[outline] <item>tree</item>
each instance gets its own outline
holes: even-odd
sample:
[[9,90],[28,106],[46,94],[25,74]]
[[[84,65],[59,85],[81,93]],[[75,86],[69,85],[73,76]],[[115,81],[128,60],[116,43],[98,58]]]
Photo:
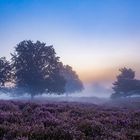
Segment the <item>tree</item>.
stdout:
[[25,93],[25,92],[31,95],[32,98],[36,95],[44,93],[59,93],[59,94],[64,92],[65,82],[64,78],[60,75],[59,66],[59,57],[57,57],[54,49],[53,46],[46,46],[46,44],[39,41],[35,43],[29,40],[27,42],[26,40],[21,42],[15,47],[15,51],[13,55],[12,53],[12,63],[16,84],[16,88]]
[[117,82],[116,80],[113,84],[113,88],[114,92],[111,97],[113,98],[117,98],[130,96],[136,94],[140,94],[140,80],[135,79],[135,72],[131,69],[123,68],[118,71],[122,72],[117,76]]
[[69,93],[79,92],[83,90],[84,86],[83,88],[83,83],[82,82],[79,78],[75,71],[73,70],[71,66],[67,65],[61,65],[61,74],[64,78],[66,81],[65,90],[67,97]]
[[5,57],[1,57],[0,60],[0,87],[1,89],[5,87],[5,83],[10,81],[11,77],[11,69],[10,62],[7,61]]

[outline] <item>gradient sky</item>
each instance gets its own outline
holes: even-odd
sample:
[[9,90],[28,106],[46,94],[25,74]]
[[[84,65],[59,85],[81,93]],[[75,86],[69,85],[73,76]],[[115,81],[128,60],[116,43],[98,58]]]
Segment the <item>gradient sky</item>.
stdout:
[[26,39],[30,39],[34,41],[39,40],[44,42],[48,45],[54,45],[57,55],[61,57],[61,61],[65,64],[71,65],[77,72],[82,80],[86,82],[89,81],[97,81],[104,82],[108,83],[115,79],[115,77],[118,72],[118,68],[126,66],[133,68],[137,72],[136,75],[140,79],[140,0],[0,0],[0,56],[5,56],[10,58],[10,54],[13,50],[14,46],[21,41]]

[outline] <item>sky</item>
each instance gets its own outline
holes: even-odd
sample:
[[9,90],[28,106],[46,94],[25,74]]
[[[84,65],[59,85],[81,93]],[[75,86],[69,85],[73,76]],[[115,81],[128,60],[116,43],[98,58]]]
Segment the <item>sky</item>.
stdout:
[[122,67],[130,67],[136,71],[136,77],[140,78],[140,7],[140,0],[0,0],[0,57],[5,56],[10,60],[10,53],[14,52],[14,47],[21,41],[30,39],[35,42],[37,40],[44,42],[48,45],[53,45],[55,49],[58,56],[60,56],[60,60],[65,64],[71,65],[78,74],[81,80],[86,83],[91,82],[100,82],[105,84],[109,84],[116,79],[115,78],[118,73],[118,69]]

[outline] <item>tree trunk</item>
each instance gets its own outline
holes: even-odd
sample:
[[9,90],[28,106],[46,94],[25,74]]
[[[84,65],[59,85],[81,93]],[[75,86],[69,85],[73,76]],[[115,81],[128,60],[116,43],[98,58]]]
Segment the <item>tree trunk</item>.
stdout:
[[68,98],[68,93],[66,91],[66,98]]
[[31,94],[31,100],[34,100],[34,95]]

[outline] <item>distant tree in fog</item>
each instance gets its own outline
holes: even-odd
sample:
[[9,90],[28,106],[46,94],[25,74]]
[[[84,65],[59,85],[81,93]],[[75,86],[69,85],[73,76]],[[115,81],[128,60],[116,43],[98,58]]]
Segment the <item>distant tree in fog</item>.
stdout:
[[65,89],[66,95],[70,94],[71,93],[78,92],[82,91],[84,87],[83,88],[83,83],[82,82],[79,78],[75,71],[73,70],[71,66],[67,65],[62,65],[61,68],[61,74],[64,78],[66,81]]
[[53,46],[46,46],[46,44],[39,41],[35,43],[31,42],[33,41],[27,40],[29,41],[23,41],[18,44],[15,48],[15,52],[12,55],[12,65],[14,73],[14,75],[16,83],[16,87],[17,89],[21,89],[25,92],[29,94],[33,97],[36,95],[44,93],[55,93],[60,94],[64,92],[65,82],[64,78],[60,74],[59,65],[59,57],[57,57],[54,49]]
[[111,97],[114,98],[126,97],[128,96],[135,95],[139,94],[140,96],[140,80],[136,80],[135,77],[135,72],[131,69],[123,68],[118,71],[122,72],[117,76],[117,82],[116,80],[113,84],[113,88],[114,92]]
[[7,61],[5,57],[1,57],[0,60],[0,88],[4,88],[5,87],[5,83],[10,81],[11,77],[11,67],[9,61]]

